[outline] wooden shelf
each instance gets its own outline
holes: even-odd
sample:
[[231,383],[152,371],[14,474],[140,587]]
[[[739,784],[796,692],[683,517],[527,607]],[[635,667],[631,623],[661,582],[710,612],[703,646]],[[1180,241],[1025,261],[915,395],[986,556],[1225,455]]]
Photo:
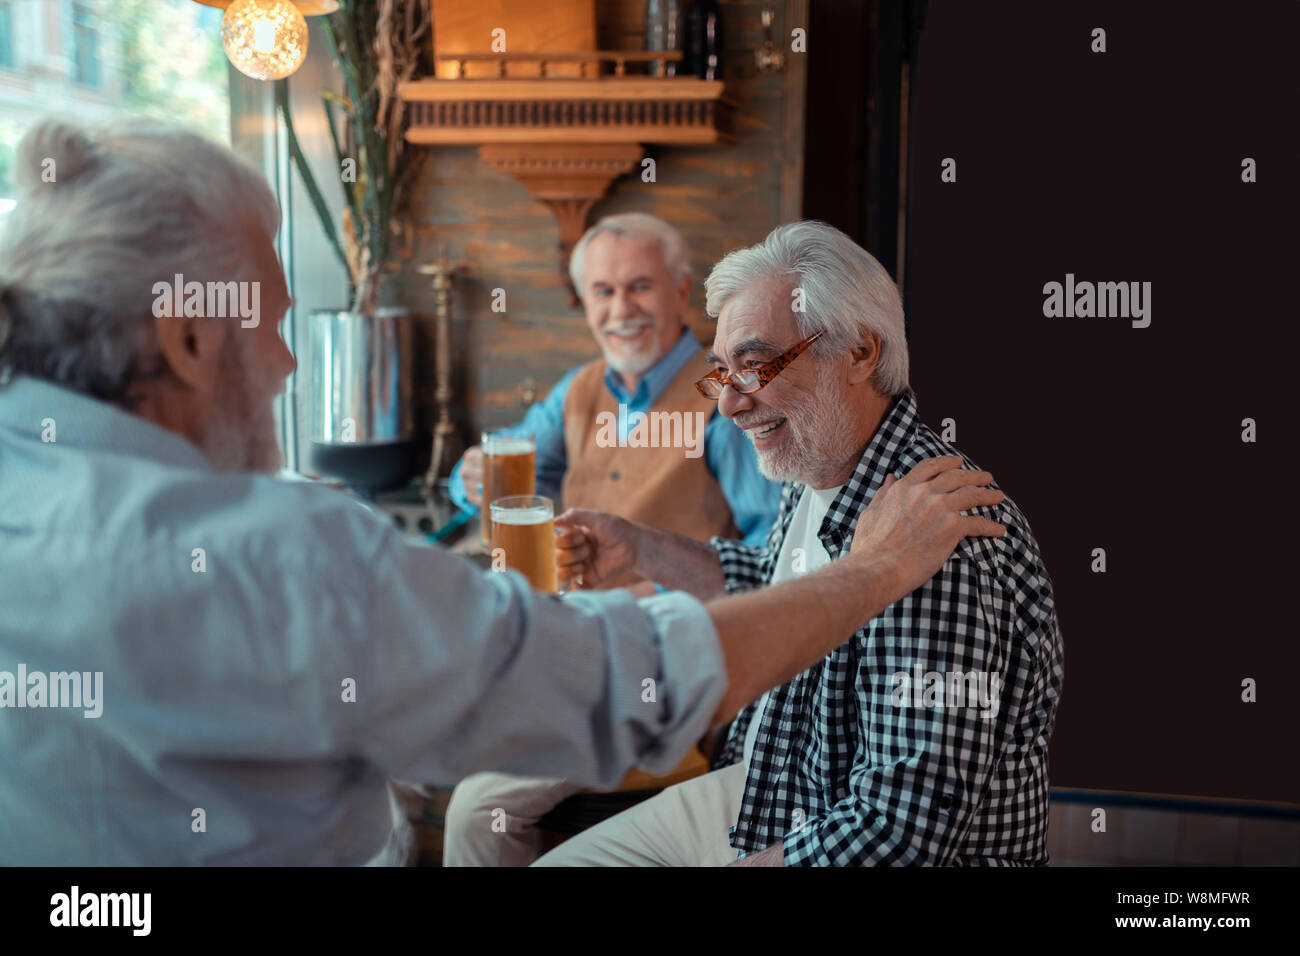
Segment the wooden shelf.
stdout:
[[[676,65],[682,61],[681,51],[591,51],[580,53],[501,53],[497,54],[463,53],[439,54],[438,59],[441,67],[454,67],[454,74],[439,68],[437,75],[445,79],[467,79],[467,68],[472,64],[489,63],[496,69],[496,79],[508,78],[510,64],[515,63],[530,71],[535,69],[539,78],[550,75],[573,76],[572,67],[577,66],[577,77],[586,78],[593,73],[599,78],[603,65],[611,65],[615,76],[624,77],[628,63],[652,66],[651,76],[676,76]],[[533,73],[525,72],[514,77],[533,77]],[[552,74],[551,69],[558,65],[562,73]],[[669,64],[675,64],[671,74],[667,69]]]
[[733,138],[715,130],[652,126],[577,128],[568,131],[528,127],[466,128],[461,129],[427,126],[408,131],[406,138],[409,142],[422,145],[459,145],[556,143],[560,142],[576,144],[595,143],[656,143],[693,146],[724,145],[734,142]]
[[686,101],[724,100],[724,83],[719,80],[703,80],[691,77],[660,78],[641,76],[606,76],[594,78],[512,78],[426,79],[399,84],[399,97],[409,102],[488,101],[621,100]]
[[611,77],[596,79],[510,79],[424,80],[401,85],[398,95],[408,103],[411,115],[406,137],[412,143],[439,144],[595,142],[654,143],[677,145],[729,145],[735,141],[728,131],[732,102],[723,96],[723,82],[684,78]]

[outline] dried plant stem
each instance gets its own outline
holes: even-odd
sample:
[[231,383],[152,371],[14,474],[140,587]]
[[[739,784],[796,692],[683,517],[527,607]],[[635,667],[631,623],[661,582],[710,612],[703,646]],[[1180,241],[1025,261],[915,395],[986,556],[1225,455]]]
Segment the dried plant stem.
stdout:
[[404,147],[405,105],[396,94],[399,84],[431,73],[428,54],[421,42],[430,27],[429,0],[341,0],[339,11],[323,19],[323,31],[344,82],[344,95],[326,92],[324,105],[336,158],[342,171],[346,159],[353,160],[354,177],[341,177],[346,202],[342,223],[342,243],[292,129],[287,93],[279,100],[291,143],[291,155],[336,253],[349,273],[354,309],[373,309],[378,294],[380,277],[408,200],[407,188],[423,157]]

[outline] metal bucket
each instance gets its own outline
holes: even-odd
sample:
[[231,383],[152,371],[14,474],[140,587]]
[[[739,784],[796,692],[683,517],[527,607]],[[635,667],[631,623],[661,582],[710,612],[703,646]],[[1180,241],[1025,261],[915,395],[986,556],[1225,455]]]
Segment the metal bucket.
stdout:
[[355,487],[372,491],[395,487],[410,479],[415,467],[411,399],[412,351],[411,314],[405,308],[386,308],[369,315],[343,311],[314,311],[310,318],[311,465],[318,473],[339,479]]

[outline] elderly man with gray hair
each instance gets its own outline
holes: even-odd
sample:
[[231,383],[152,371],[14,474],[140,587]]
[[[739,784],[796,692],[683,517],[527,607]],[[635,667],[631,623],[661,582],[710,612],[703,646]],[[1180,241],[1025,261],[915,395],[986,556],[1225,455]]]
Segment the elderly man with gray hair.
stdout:
[[[858,554],[783,591],[703,603],[680,593],[637,599],[624,590],[558,597],[533,592],[518,572],[488,573],[440,548],[409,542],[384,519],[327,486],[279,480],[273,401],[295,363],[277,329],[292,302],[273,245],[280,217],[267,182],[223,147],[176,128],[121,124],[96,132],[53,121],[37,124],[20,143],[14,166],[19,193],[0,244],[0,766],[0,865],[337,864],[399,861],[387,784],[390,777],[450,783],[476,771],[556,772],[591,786],[612,787],[636,764],[658,773],[675,766],[711,724],[815,661],[853,628],[925,580],[966,534],[1002,534],[1003,527],[961,511],[1002,500],[989,475],[959,471],[951,459],[918,465],[857,535]],[[655,701],[639,696],[646,676],[658,682]],[[211,282],[239,294],[208,297]]]
[[[708,865],[739,865],[1036,865],[1046,863],[1048,748],[1062,680],[1062,646],[1051,584],[1028,523],[1011,499],[981,513],[1007,526],[1006,537],[965,541],[929,582],[886,610],[809,670],[739,712],[715,771],[672,788],[574,838],[541,859],[539,865],[601,864]],[[706,281],[708,313],[718,318],[709,372],[697,385],[753,442],[763,474],[785,483],[779,518],[761,548],[721,538],[702,544],[605,514],[573,510],[556,521],[569,530],[561,578],[580,573],[589,581],[631,569],[702,598],[780,585],[842,560],[861,518],[889,480],[926,456],[959,454],[921,422],[910,386],[901,297],[876,259],[824,222],[800,222],[776,228],[764,242],[722,258]]]

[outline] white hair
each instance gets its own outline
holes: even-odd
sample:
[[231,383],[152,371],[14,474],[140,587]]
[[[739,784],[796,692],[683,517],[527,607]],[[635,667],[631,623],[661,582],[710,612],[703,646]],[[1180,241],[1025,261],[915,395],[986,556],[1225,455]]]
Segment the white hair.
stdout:
[[133,381],[161,368],[153,328],[154,283],[172,281],[176,273],[199,282],[256,279],[249,235],[258,230],[273,238],[281,221],[276,200],[264,178],[227,148],[181,128],[137,121],[94,130],[60,120],[43,120],[30,129],[18,146],[14,168],[18,197],[0,240],[0,383],[14,374],[28,374],[110,401],[121,400]]
[[795,312],[796,325],[804,338],[820,330],[824,333],[811,349],[824,358],[859,345],[865,331],[880,337],[881,355],[873,378],[880,393],[895,397],[909,385],[909,360],[901,298],[895,283],[878,261],[839,230],[821,221],[801,221],[776,227],[761,243],[729,253],[715,265],[705,282],[707,313],[715,319],[729,300],[753,282],[770,277],[795,277],[802,292],[803,310]]
[[573,248],[569,265],[570,277],[575,291],[582,299],[585,252],[589,244],[596,236],[607,232],[623,238],[638,239],[652,238],[660,242],[663,252],[664,263],[677,283],[692,273],[688,247],[678,230],[668,223],[654,216],[644,213],[635,212],[605,216],[586,231]]

